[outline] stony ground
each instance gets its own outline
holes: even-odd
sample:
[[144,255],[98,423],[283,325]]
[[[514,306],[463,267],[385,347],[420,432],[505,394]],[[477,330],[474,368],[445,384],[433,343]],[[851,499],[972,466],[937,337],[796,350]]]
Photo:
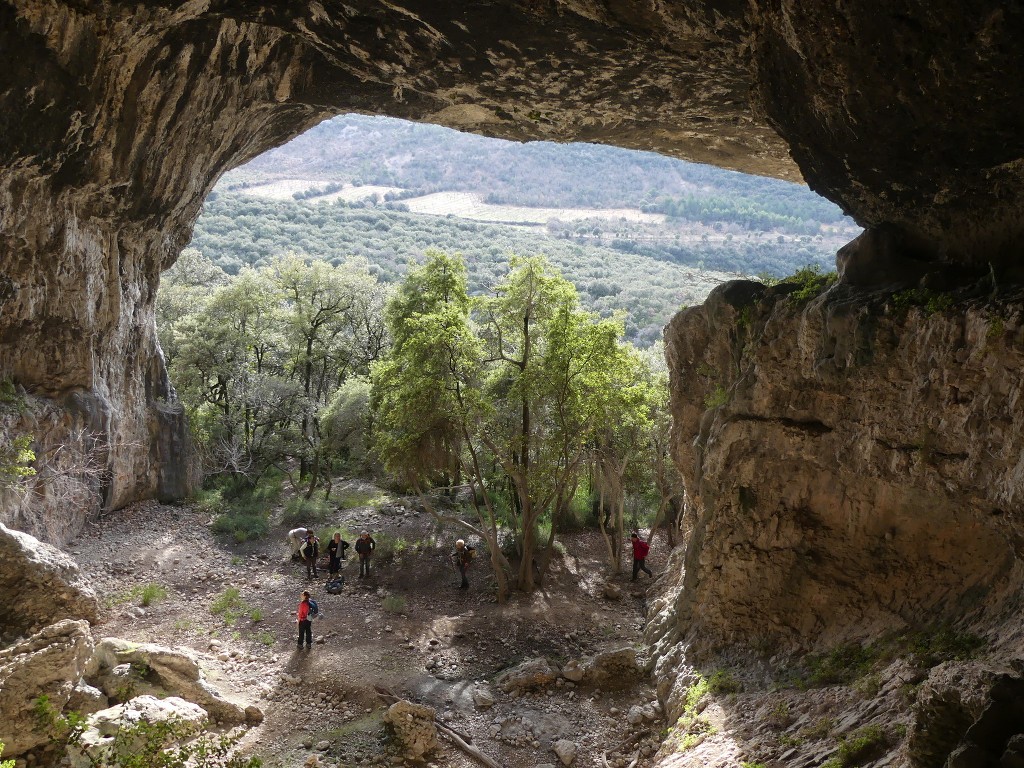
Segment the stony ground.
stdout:
[[[464,734],[503,768],[522,768],[559,763],[551,744],[565,738],[578,746],[573,766],[648,766],[665,724],[656,718],[630,723],[629,709],[655,702],[649,680],[623,680],[621,690],[597,690],[562,681],[538,693],[513,697],[491,684],[497,673],[525,659],[544,655],[560,663],[604,650],[632,646],[639,650],[648,581],[630,584],[628,573],[613,577],[623,588],[623,599],[612,602],[602,595],[607,576],[602,538],[592,532],[567,537],[543,589],[532,595],[515,594],[507,605],[497,605],[486,562],[474,563],[470,590],[458,590],[458,576],[446,555],[460,533],[371,488],[348,485],[338,498],[374,497],[372,503],[340,509],[316,529],[324,544],[337,529],[350,541],[365,527],[381,544],[371,579],[360,580],[356,562],[346,561],[344,593],[332,596],[322,590],[324,578],[307,582],[305,569],[288,556],[285,525],[276,525],[266,540],[237,545],[213,535],[209,519],[192,506],[164,506],[151,502],[121,510],[90,526],[69,548],[93,582],[105,608],[96,634],[191,648],[203,655],[206,676],[232,699],[261,706],[266,720],[243,738],[244,749],[262,757],[267,766],[403,764],[381,720],[385,707],[373,687],[383,685],[403,697],[432,706],[442,720]],[[294,612],[303,589],[311,589],[321,608],[311,651],[297,651]],[[442,739],[442,749],[429,757],[429,766],[459,768],[479,764]],[[482,690],[494,696],[494,706],[480,708],[473,700]],[[147,591],[158,595],[147,608],[142,605]],[[651,565],[659,567],[656,546]]]

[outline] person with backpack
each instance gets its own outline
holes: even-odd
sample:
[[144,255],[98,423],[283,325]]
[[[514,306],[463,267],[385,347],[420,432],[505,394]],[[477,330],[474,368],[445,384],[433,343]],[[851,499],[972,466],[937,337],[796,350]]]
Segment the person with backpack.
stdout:
[[340,532],[336,532],[327,547],[329,559],[329,572],[331,576],[335,576],[340,571],[341,565],[341,560],[346,559],[345,554],[345,550],[350,546],[348,542],[342,540]]
[[451,556],[461,576],[461,589],[469,589],[469,584],[467,574],[468,570],[475,555],[475,550],[472,546],[467,546],[465,540],[459,539],[455,545],[455,551]]
[[318,616],[319,612],[317,602],[313,600],[309,591],[303,591],[301,600],[296,613],[299,631],[298,638],[298,649],[302,649],[304,639],[307,650],[311,649],[312,641],[312,620]]
[[370,536],[369,532],[364,530],[361,533],[355,544],[355,550],[359,557],[360,569],[359,578],[370,577],[370,558],[372,553],[376,546],[374,539]]
[[307,579],[318,577],[317,560],[319,556],[319,539],[310,531],[300,551],[307,570]]
[[649,545],[640,538],[638,533],[635,531],[631,533],[631,541],[633,553],[633,569],[632,580],[636,581],[638,574],[641,570],[653,578],[653,573],[645,564],[645,560],[649,552]]

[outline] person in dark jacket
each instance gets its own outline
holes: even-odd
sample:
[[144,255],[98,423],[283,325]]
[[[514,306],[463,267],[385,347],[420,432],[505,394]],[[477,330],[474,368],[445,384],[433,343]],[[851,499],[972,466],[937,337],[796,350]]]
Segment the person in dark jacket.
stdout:
[[632,580],[636,581],[638,574],[641,570],[653,578],[653,573],[645,564],[645,560],[649,552],[649,545],[640,538],[638,532],[631,532],[631,541],[633,553],[633,571]]
[[327,549],[329,557],[329,572],[333,577],[340,571],[341,565],[341,560],[345,560],[345,550],[350,546],[348,542],[342,540],[340,532],[336,532],[328,545]]
[[298,636],[298,649],[302,650],[304,639],[305,641],[307,650],[311,649],[312,641],[312,633],[311,629],[312,623],[310,612],[311,609],[310,604],[311,594],[307,591],[303,591],[301,600],[296,613],[299,633]]
[[317,565],[317,559],[319,556],[319,540],[311,531],[307,537],[300,550],[307,570],[307,578],[311,579],[318,576]]
[[374,539],[370,536],[369,532],[364,530],[361,533],[355,544],[355,550],[359,557],[360,569],[359,578],[370,577],[370,557],[376,545]]
[[452,558],[461,576],[461,589],[468,589],[469,585],[467,573],[475,553],[473,548],[466,545],[464,540],[460,539],[456,541],[455,548]]

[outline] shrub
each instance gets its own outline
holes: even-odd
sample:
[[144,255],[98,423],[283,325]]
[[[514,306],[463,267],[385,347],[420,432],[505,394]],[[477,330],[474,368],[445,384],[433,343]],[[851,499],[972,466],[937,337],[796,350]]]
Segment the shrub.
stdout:
[[717,670],[711,676],[708,681],[708,690],[713,693],[734,693],[738,692],[742,689],[741,685],[728,670]]
[[782,279],[781,283],[793,284],[797,288],[789,295],[792,301],[799,304],[805,303],[836,283],[838,276],[835,272],[824,273],[818,264],[808,264],[789,276]]
[[[0,760],[0,768],[15,768],[15,760],[11,759],[9,760]],[[4,747],[4,743],[0,740],[0,756],[2,756]]]
[[256,608],[250,612],[250,619],[255,623],[259,623],[264,619],[262,609]]
[[887,739],[885,732],[878,726],[868,726],[857,731],[841,740],[837,753],[823,764],[822,768],[846,768],[862,761],[885,746]]
[[719,384],[712,392],[705,396],[704,402],[706,409],[713,409],[721,406],[725,404],[729,401],[729,391],[724,387]]
[[290,526],[304,524],[320,524],[327,520],[333,510],[331,505],[326,500],[314,498],[308,499],[296,497],[287,502],[283,516],[283,522]]

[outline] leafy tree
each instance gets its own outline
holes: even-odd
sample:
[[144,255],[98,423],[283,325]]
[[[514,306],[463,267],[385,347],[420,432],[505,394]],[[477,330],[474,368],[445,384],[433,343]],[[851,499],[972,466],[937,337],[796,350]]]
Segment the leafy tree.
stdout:
[[511,505],[510,523],[520,557],[515,586],[530,592],[546,571],[557,525],[552,525],[544,548],[538,536],[541,520],[556,520],[574,497],[589,446],[601,416],[610,412],[613,395],[624,388],[631,360],[620,340],[622,329],[619,319],[602,320],[580,308],[575,289],[540,258],[512,259],[509,272],[490,297],[472,302],[476,323],[471,323],[462,260],[435,252],[421,270],[413,270],[387,313],[395,342],[391,355],[374,370],[374,407],[377,414],[377,444],[387,467],[407,478],[423,497],[423,483],[435,476],[451,484],[465,471],[480,502],[480,526],[461,523],[487,540],[502,599],[505,563],[500,555],[494,493],[506,493]]
[[[395,342],[389,355],[372,368],[373,410],[376,415],[374,440],[386,468],[403,478],[415,489],[426,509],[437,518],[450,521],[480,536],[487,543],[500,603],[506,599],[509,566],[499,546],[497,516],[485,482],[480,454],[472,439],[471,427],[478,419],[477,413],[485,406],[480,397],[480,347],[470,325],[466,270],[461,258],[431,250],[423,267],[412,269],[387,308],[387,321]],[[447,488],[456,484],[463,469],[467,468],[478,518],[477,526],[458,517],[440,515],[426,493],[438,477]]]

